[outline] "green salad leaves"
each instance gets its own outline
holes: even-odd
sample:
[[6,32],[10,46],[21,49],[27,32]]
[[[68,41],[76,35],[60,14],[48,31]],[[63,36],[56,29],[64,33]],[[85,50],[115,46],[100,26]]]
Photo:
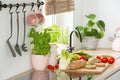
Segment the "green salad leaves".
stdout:
[[56,25],[54,24],[44,29],[45,30],[47,30],[51,37],[51,41],[49,42],[54,43],[58,42],[59,38],[60,38],[61,34],[59,27]]

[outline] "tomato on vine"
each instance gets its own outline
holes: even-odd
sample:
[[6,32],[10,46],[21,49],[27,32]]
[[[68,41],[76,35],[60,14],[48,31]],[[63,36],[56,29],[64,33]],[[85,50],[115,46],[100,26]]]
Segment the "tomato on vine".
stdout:
[[51,66],[51,70],[54,70],[55,68],[55,66]]
[[51,69],[52,66],[50,65],[46,66],[49,68],[47,69]]
[[57,65],[56,63],[55,68],[58,69],[59,67],[58,63]]
[[100,60],[102,58],[99,56],[95,56],[95,58]]
[[82,55],[83,56],[79,56],[78,60],[86,60],[86,56]]
[[111,64],[113,64],[115,62],[115,58],[111,56],[108,58],[108,63]]
[[102,56],[100,60],[101,60],[102,63],[107,63],[108,61],[107,57],[103,56]]

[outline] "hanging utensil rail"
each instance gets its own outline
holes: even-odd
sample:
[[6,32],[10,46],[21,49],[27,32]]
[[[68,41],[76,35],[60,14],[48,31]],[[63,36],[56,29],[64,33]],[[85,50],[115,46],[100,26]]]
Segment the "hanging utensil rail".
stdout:
[[[43,5],[44,5],[44,2],[42,1],[38,2],[38,1],[35,3],[33,2],[30,3],[19,3],[19,6],[24,6],[24,4],[27,6],[30,6],[34,4],[33,3],[35,4],[34,5],[40,5],[38,4]],[[0,2],[0,10],[1,12],[2,8],[7,8],[8,7],[9,9],[10,5],[12,5],[12,7],[16,7],[18,3],[17,4],[2,4],[1,0]]]

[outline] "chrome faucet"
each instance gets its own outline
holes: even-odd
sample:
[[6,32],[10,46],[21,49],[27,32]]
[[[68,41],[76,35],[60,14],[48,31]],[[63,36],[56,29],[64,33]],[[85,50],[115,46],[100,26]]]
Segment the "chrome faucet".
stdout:
[[74,49],[74,47],[72,47],[72,34],[75,32],[78,36],[80,40],[81,43],[82,41],[81,33],[77,30],[73,30],[70,34],[70,38],[69,41],[70,39],[69,44],[69,50],[68,48],[69,53],[73,53],[72,52]]

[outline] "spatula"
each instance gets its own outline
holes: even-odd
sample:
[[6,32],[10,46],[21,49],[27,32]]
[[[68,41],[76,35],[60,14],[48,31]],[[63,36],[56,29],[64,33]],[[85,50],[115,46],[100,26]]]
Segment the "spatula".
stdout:
[[10,11],[9,9],[10,17],[10,25],[11,29],[10,27],[11,30],[11,34],[9,38],[7,39],[7,43],[10,49],[13,56],[13,57],[17,57],[16,56],[15,52],[9,40],[12,38],[12,34],[13,24],[13,20],[12,16],[13,12],[11,12],[12,6],[10,3]]

